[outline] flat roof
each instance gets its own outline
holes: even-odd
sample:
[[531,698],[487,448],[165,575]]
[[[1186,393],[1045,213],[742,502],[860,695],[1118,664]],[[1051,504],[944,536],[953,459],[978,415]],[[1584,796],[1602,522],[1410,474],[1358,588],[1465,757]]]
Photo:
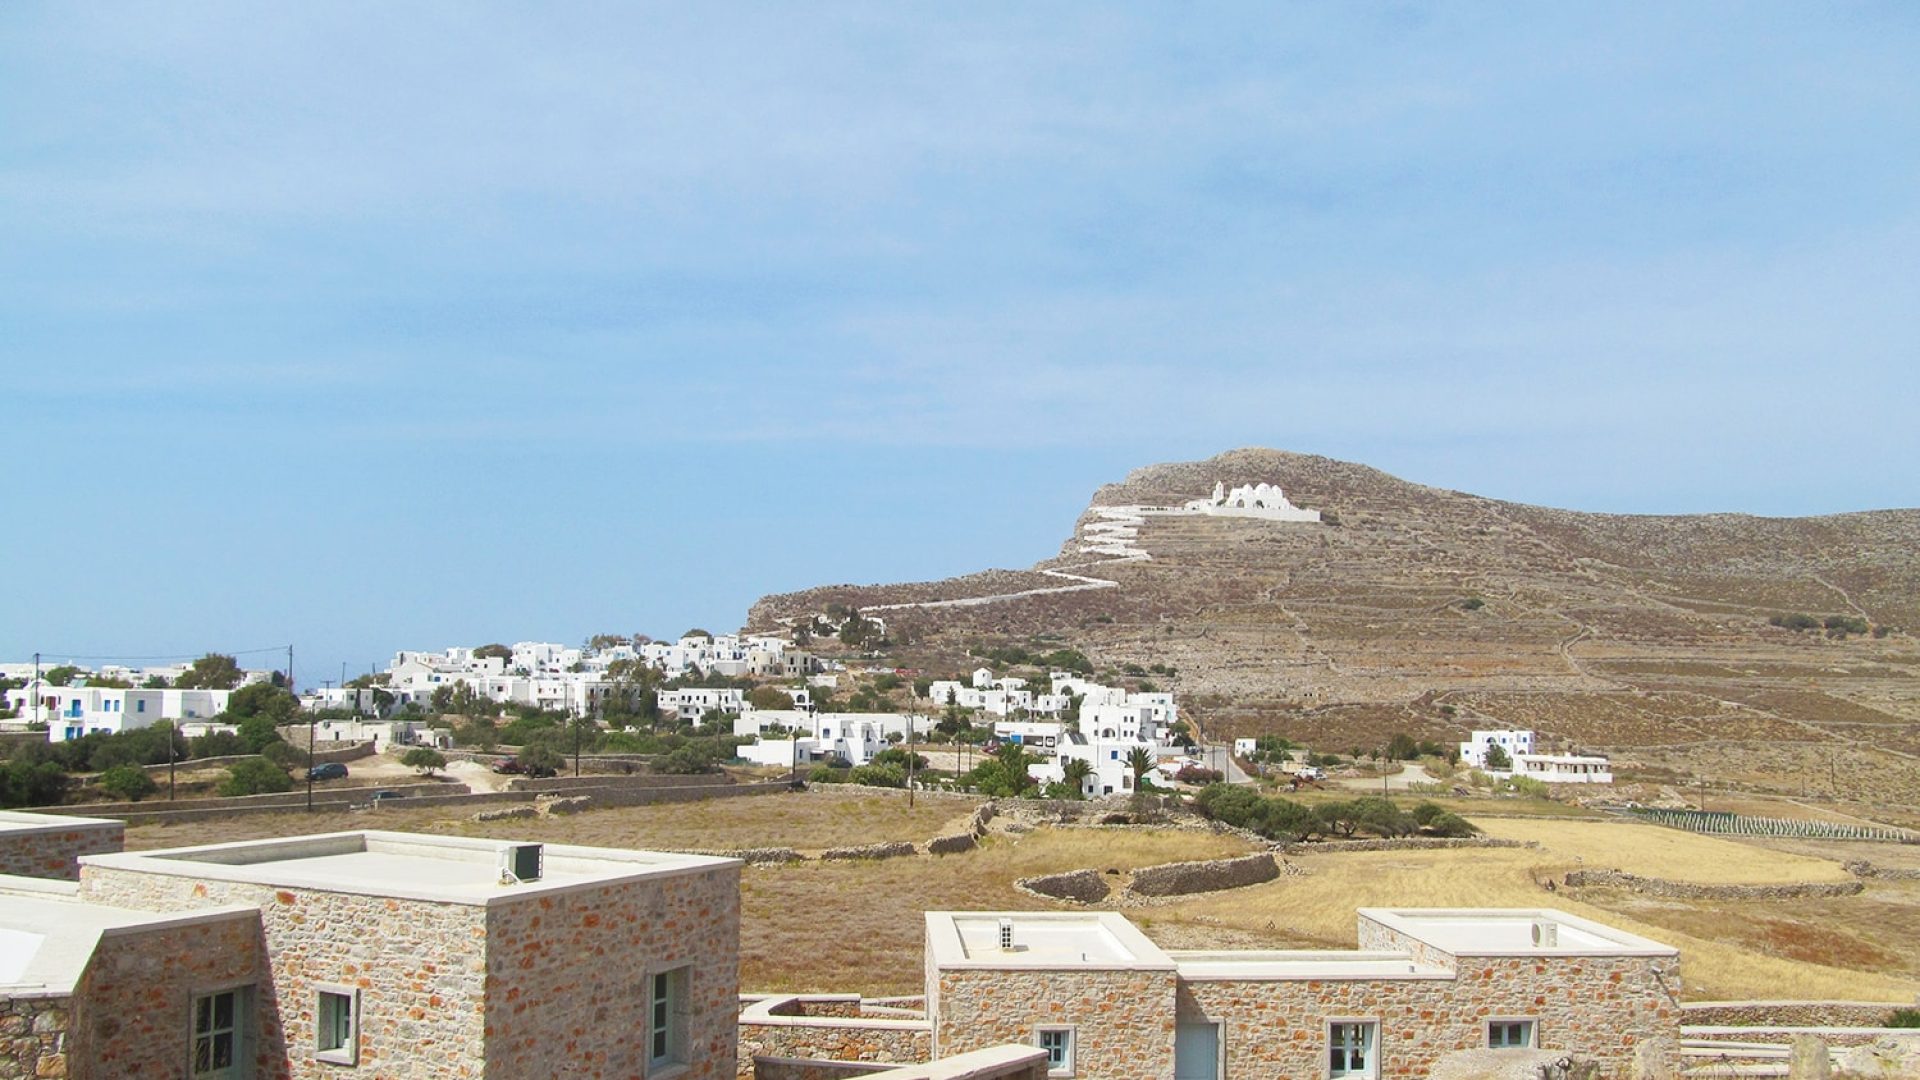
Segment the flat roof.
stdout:
[[17,834],[64,831],[72,829],[107,827],[124,828],[124,822],[116,819],[35,813],[16,811],[0,811],[0,834]]
[[1327,980],[1454,979],[1455,971],[1440,965],[1416,963],[1410,954],[1402,952],[1335,950],[1218,951],[1178,950],[1169,952],[1181,978],[1207,980],[1259,979],[1264,980]]
[[[1675,956],[1678,949],[1555,909],[1386,909],[1362,908],[1357,915],[1399,931],[1456,956]],[[1543,932],[1536,938],[1536,926]]]
[[102,905],[77,899],[77,884],[0,875],[0,997],[71,994],[101,941],[120,931],[191,925],[240,917],[257,918],[256,907],[232,906],[166,913]]
[[543,868],[539,880],[503,883],[499,860],[505,848],[537,842],[481,839],[383,831],[358,831],[159,850],[82,856],[81,865],[170,876],[484,906],[613,882],[702,873],[743,864],[737,859],[664,852],[541,844]]
[[[925,913],[928,948],[936,968],[1049,969],[1069,968],[1173,970],[1173,960],[1120,914],[1112,912],[929,912]],[[1004,919],[1011,925],[1013,949],[1000,948],[1000,925]]]

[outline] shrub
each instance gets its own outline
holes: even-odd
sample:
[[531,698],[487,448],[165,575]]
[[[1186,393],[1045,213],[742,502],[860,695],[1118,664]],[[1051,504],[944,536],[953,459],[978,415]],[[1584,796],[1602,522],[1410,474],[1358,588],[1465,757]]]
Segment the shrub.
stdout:
[[716,769],[714,751],[706,743],[688,742],[671,751],[653,763],[654,770],[661,773],[686,775],[708,773]]
[[195,758],[238,756],[253,752],[237,734],[226,732],[214,731],[186,742],[187,756]]
[[1177,782],[1200,785],[1211,784],[1221,782],[1224,778],[1221,771],[1192,764],[1185,764],[1177,771],[1174,778]]
[[158,785],[141,767],[133,765],[118,765],[101,773],[96,782],[101,791],[127,801],[135,802],[157,790]]
[[529,777],[539,778],[555,776],[565,764],[565,759],[556,751],[545,745],[536,744],[523,746],[515,758]]
[[906,784],[906,770],[900,764],[881,764],[875,763],[857,767],[851,770],[847,778],[849,782],[860,785],[877,787],[904,788]]
[[417,770],[423,774],[430,776],[447,765],[447,758],[431,747],[418,746],[409,749],[402,755],[401,764]]
[[1892,1028],[1920,1028],[1920,1009],[1911,1008],[1894,1009],[1888,1016],[1882,1026]]
[[253,757],[236,763],[228,768],[228,777],[219,784],[218,794],[224,797],[283,792],[291,790],[295,784],[287,772],[263,757]]
[[847,781],[849,770],[837,768],[823,764],[814,766],[808,773],[806,778],[809,783],[820,783],[824,784],[843,783]]

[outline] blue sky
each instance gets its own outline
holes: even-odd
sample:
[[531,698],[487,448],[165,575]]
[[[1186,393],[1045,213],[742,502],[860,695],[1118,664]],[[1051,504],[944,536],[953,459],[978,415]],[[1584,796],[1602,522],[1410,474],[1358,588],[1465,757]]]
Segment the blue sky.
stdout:
[[0,654],[162,655],[295,642],[304,682],[381,661],[396,648],[736,625],[755,596],[814,584],[930,578],[1050,556],[1094,488],[1139,465],[1258,444],[1356,459],[1421,482],[1589,511],[1808,513],[1919,505],[1920,11],[1909,5],[928,5],[68,4],[0,4],[0,438],[11,492]]

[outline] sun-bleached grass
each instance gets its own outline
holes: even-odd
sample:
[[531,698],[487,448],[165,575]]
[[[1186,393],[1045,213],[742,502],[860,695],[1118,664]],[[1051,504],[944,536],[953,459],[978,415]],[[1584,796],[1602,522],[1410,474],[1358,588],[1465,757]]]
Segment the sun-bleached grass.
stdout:
[[[1363,852],[1298,856],[1291,860],[1308,872],[1256,887],[1192,898],[1148,913],[1155,924],[1177,924],[1185,940],[1188,927],[1209,927],[1230,934],[1268,935],[1273,944],[1311,944],[1318,947],[1345,948],[1354,946],[1356,907],[1555,907],[1680,948],[1685,996],[1691,999],[1792,997],[1912,1001],[1920,983],[1903,977],[1785,959],[1750,948],[1647,923],[1630,915],[1631,899],[1614,909],[1571,896],[1565,889],[1551,894],[1538,883],[1569,868],[1569,861],[1553,849],[1458,849],[1433,851]],[[1661,859],[1647,859],[1636,873],[1672,867]],[[1670,906],[1711,912],[1712,903],[1674,904]],[[1774,856],[1750,850],[1748,857],[1756,864]],[[1606,828],[1567,821],[1554,828]]]
[[1769,884],[1850,880],[1850,876],[1836,860],[1766,851],[1744,842],[1634,822],[1590,822],[1490,818],[1474,821],[1489,837],[1537,842],[1545,856],[1591,868],[1616,869],[1639,875],[1700,883]]
[[1062,906],[1014,890],[1016,878],[1081,868],[1130,870],[1144,865],[1245,854],[1252,847],[1234,837],[1175,830],[1042,829],[1018,836],[995,835],[973,852],[939,857],[904,858],[874,862],[820,862],[751,869],[743,877],[742,988],[747,991],[858,991],[870,994],[914,993],[920,990],[925,910],[1054,910]]

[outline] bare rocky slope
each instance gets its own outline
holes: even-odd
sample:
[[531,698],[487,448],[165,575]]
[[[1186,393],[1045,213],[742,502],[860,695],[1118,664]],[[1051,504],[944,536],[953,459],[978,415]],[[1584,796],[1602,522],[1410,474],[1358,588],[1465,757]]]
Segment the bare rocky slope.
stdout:
[[[1076,646],[1106,669],[1166,664],[1179,672],[1171,682],[1212,737],[1275,731],[1334,749],[1375,746],[1394,730],[1451,739],[1473,726],[1532,726],[1561,746],[1609,751],[1645,779],[1705,777],[1724,784],[1920,807],[1920,521],[1920,510],[1886,510],[1787,520],[1740,515],[1601,515],[1527,506],[1414,484],[1352,462],[1253,448],[1203,461],[1150,466],[1098,491],[1058,556],[1030,568],[912,585],[835,586],[764,598],[749,617],[760,628],[841,604],[882,612],[901,663],[957,667],[967,646],[1010,642]],[[1216,484],[1278,483],[1295,503],[1324,512],[1321,525],[1203,517],[1147,516],[1134,542],[1149,558],[1120,559],[1083,551],[1100,507],[1177,504],[1209,493]],[[1873,631],[1840,636],[1771,625],[1770,619],[1798,614],[1864,619]]]

